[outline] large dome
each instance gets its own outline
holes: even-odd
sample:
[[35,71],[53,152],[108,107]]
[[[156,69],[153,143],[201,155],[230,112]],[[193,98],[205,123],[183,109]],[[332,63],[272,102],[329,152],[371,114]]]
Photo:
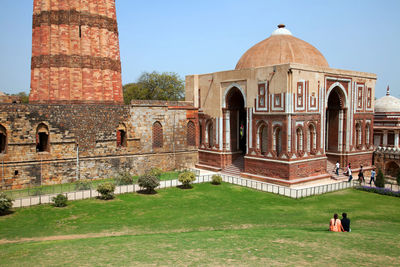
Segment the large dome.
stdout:
[[389,87],[388,86],[386,96],[382,97],[375,101],[375,112],[388,113],[399,113],[400,111],[400,99],[397,98],[390,95],[389,91]]
[[312,45],[304,41],[293,36],[290,31],[285,28],[284,24],[278,25],[278,29],[273,32],[270,37],[260,42],[249,49],[240,59],[236,66],[236,70],[281,64],[290,63],[297,63],[315,66],[328,67],[330,66],[322,54]]

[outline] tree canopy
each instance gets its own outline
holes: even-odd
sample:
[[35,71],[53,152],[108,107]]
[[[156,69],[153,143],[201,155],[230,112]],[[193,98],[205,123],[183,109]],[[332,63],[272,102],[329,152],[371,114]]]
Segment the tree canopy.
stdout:
[[160,73],[153,71],[152,73],[144,72],[135,83],[130,83],[123,86],[124,102],[128,105],[132,99],[145,100],[182,100],[184,97],[184,81],[180,78],[178,74],[173,72],[166,72]]

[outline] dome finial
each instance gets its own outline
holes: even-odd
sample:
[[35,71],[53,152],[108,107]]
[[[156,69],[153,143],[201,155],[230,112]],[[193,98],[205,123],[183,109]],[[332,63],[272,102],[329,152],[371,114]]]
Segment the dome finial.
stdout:
[[387,89],[387,91],[386,96],[390,96],[390,89],[388,84]]
[[285,24],[279,24],[277,27],[279,28],[275,30],[271,35],[271,36],[278,35],[292,35],[292,33],[287,29]]

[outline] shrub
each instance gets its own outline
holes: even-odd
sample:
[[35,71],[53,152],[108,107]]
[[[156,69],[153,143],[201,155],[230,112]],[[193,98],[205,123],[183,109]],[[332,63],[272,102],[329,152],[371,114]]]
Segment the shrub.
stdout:
[[400,170],[397,174],[396,178],[398,186],[400,186]]
[[63,207],[67,206],[67,200],[68,200],[67,196],[66,196],[62,194],[58,194],[57,196],[52,198],[53,203],[54,201],[54,206],[57,207]]
[[375,185],[380,188],[383,188],[385,185],[385,178],[381,169],[378,169],[377,177],[376,178]]
[[115,184],[114,184],[110,182],[106,182],[101,184],[100,183],[97,187],[97,190],[100,194],[99,198],[102,199],[106,200],[113,199],[114,197]]
[[79,191],[83,190],[87,190],[91,189],[91,181],[85,179],[83,180],[79,180],[75,182],[75,190]]
[[133,184],[135,179],[134,178],[129,172],[122,172],[118,173],[115,179],[118,186],[119,185],[129,185]]
[[145,188],[145,190],[147,193],[151,193],[155,191],[154,189],[158,186],[160,185],[160,179],[156,176],[148,173],[139,177],[138,181],[138,185],[143,188]]
[[178,181],[182,183],[184,188],[190,188],[191,186],[190,184],[197,179],[194,173],[189,171],[186,171],[178,175]]
[[163,171],[157,168],[153,168],[151,169],[146,173],[154,176],[155,176],[159,178],[160,178],[163,172]]
[[215,175],[215,173],[212,177],[212,179],[211,183],[215,185],[220,185],[222,182],[222,177],[219,175]]
[[0,192],[0,214],[4,214],[12,208],[12,199],[5,194],[6,193]]

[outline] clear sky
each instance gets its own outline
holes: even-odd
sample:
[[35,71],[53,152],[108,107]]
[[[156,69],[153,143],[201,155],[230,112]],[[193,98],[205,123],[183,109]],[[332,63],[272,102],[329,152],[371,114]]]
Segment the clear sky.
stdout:
[[[121,52],[123,84],[135,81],[143,71],[166,71],[177,72],[182,78],[189,74],[197,74],[234,69],[237,62],[243,53],[253,45],[269,36],[279,23],[285,23],[293,35],[310,43],[322,52],[331,67],[375,73],[379,76],[376,87],[376,97],[382,97],[386,92],[386,86],[390,85],[392,95],[400,98],[400,0],[338,0],[332,1],[300,0],[212,0],[195,1],[191,0],[149,0],[145,1],[133,0],[116,0]],[[1,0],[2,8],[0,19],[0,90],[9,93],[24,91],[29,93],[30,80],[31,37],[33,0]]]

